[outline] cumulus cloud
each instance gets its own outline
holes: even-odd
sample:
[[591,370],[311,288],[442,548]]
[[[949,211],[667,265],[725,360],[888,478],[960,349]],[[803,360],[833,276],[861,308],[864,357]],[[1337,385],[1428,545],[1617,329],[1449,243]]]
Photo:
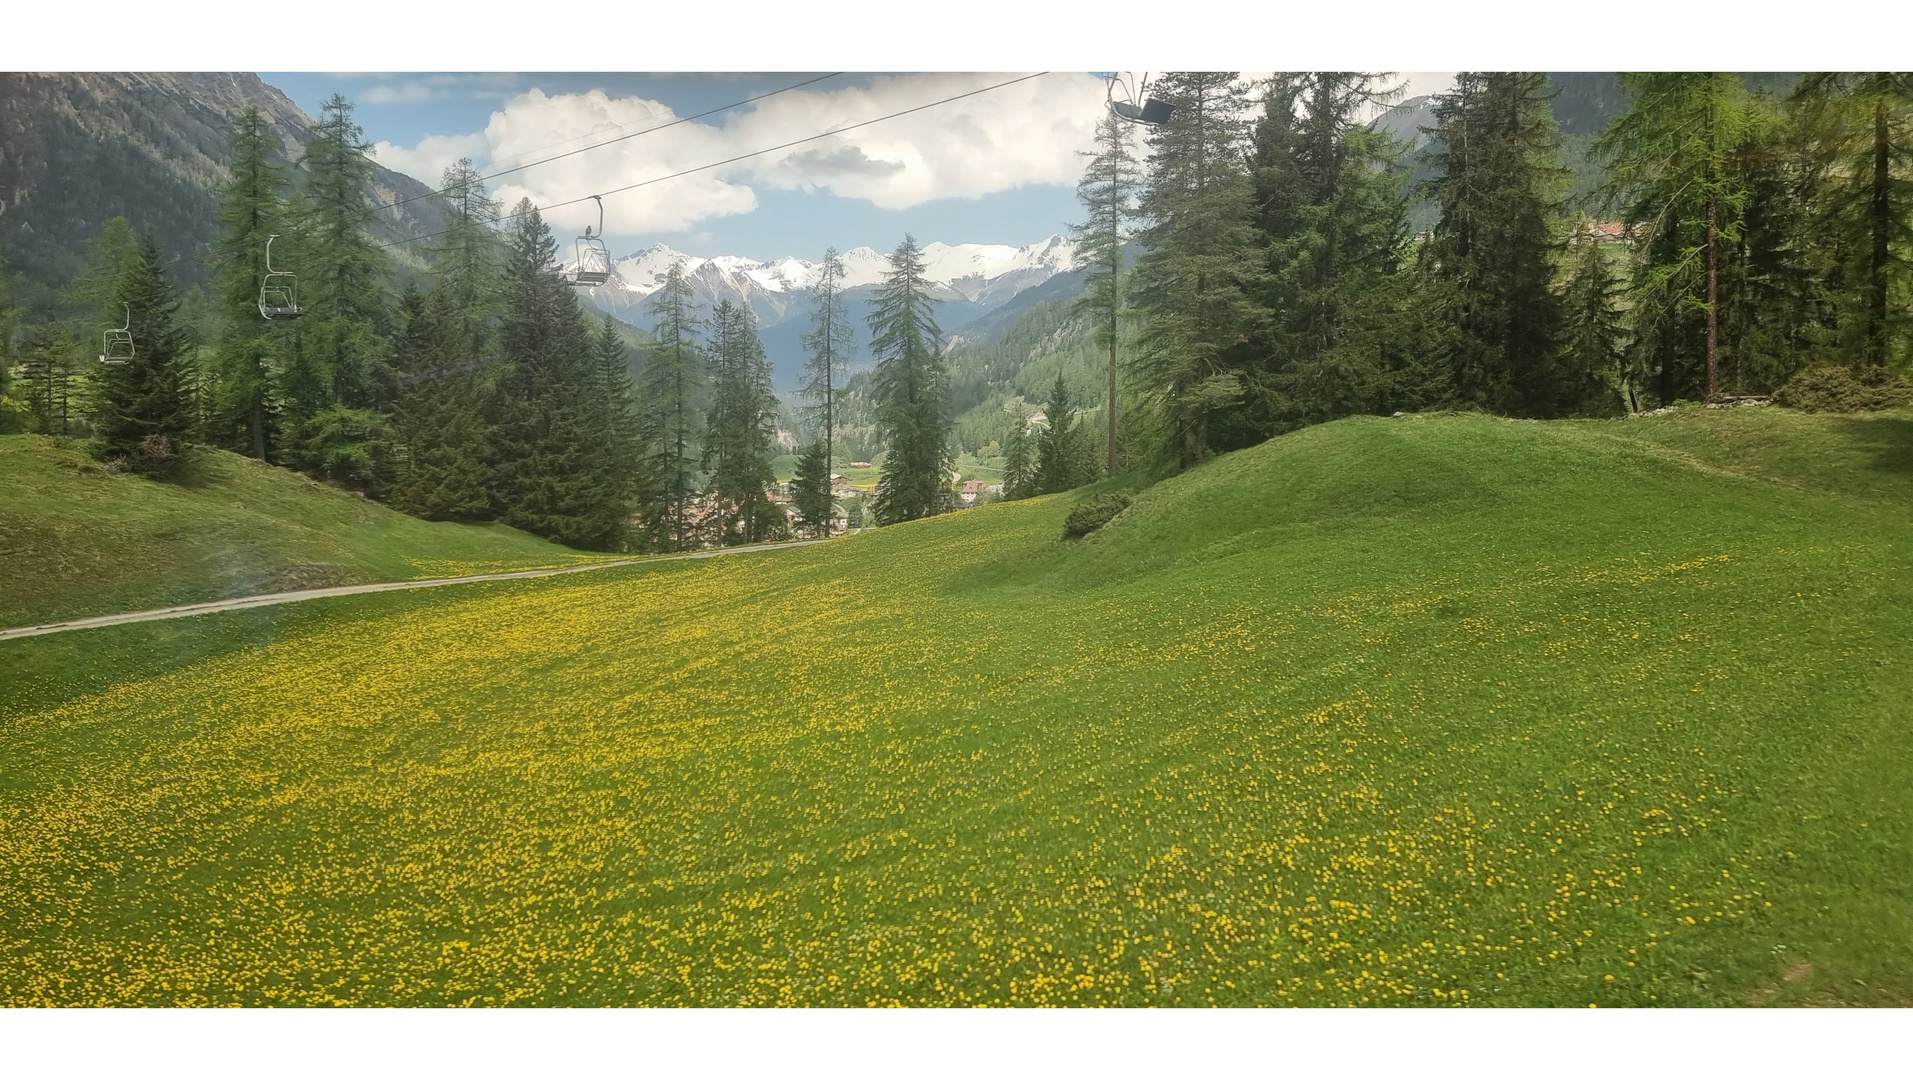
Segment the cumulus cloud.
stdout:
[[[496,193],[510,206],[522,196],[544,206],[651,180],[823,133],[841,131],[821,139],[638,188],[605,201],[612,234],[681,231],[708,219],[755,210],[758,188],[828,192],[888,209],[905,209],[937,198],[978,197],[1026,184],[1074,184],[1103,108],[1104,84],[1085,74],[1058,72],[853,130],[841,130],[874,118],[990,86],[1006,75],[922,74],[876,77],[866,86],[797,90],[765,99],[716,122],[686,122],[502,178]],[[493,113],[485,130],[468,136],[434,137],[411,149],[380,146],[380,160],[390,166],[407,154],[435,170],[464,154],[504,167],[676,120],[668,106],[639,97],[610,97],[602,91],[553,95],[534,89],[515,96]],[[546,217],[565,229],[596,223],[596,207],[588,204],[553,209]],[[435,180],[438,174],[402,169],[422,179]]]
[[413,147],[407,148],[383,141],[374,143],[369,155],[386,167],[436,186],[445,168],[461,158],[485,159],[489,154],[489,145],[481,132],[467,135],[445,136],[429,136]]

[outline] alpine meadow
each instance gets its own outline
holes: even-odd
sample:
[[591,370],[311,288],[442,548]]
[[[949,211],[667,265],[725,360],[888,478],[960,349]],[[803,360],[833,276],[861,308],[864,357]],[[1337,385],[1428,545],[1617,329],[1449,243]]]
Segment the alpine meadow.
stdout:
[[1178,72],[493,76],[460,89],[490,115],[386,76],[0,73],[0,839],[0,1006],[1119,1006],[1913,1007],[1913,76],[1897,72]]

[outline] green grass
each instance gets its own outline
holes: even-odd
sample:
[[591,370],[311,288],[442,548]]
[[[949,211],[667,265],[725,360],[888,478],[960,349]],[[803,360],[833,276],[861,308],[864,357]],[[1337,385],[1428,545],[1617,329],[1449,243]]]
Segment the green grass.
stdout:
[[1697,411],[1629,421],[1539,424],[1459,416],[1351,420],[1294,433],[1139,492],[1131,508],[1084,542],[1057,539],[1075,494],[999,505],[784,552],[380,596],[0,643],[0,1003],[917,1003],[1694,1005],[1913,1002],[1913,730],[1912,417]]
[[287,471],[221,451],[201,451],[180,483],[160,483],[104,470],[73,443],[41,436],[0,436],[0,614],[0,627],[283,590],[563,565],[589,557],[503,526],[424,522]]

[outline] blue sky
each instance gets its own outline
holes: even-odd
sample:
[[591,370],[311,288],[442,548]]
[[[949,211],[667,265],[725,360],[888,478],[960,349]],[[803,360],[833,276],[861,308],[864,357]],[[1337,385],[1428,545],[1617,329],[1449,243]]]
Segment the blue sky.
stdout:
[[[1055,138],[1027,137],[1028,129],[1075,115],[1081,142],[1100,109],[1101,84],[1074,73],[1037,80],[1052,85],[1022,87],[1015,100],[984,108],[989,93],[862,130],[878,142],[857,144],[858,151],[936,173],[936,179],[903,192],[846,191],[824,174],[728,177],[727,188],[748,187],[750,208],[700,214],[699,206],[739,202],[737,193],[700,203],[698,190],[673,192],[671,200],[689,207],[654,221],[657,187],[606,198],[607,231],[617,255],[660,241],[693,255],[735,254],[765,260],[790,255],[815,260],[827,246],[889,248],[909,231],[923,242],[1029,244],[1065,229],[1078,213],[1072,168],[1063,168],[1075,146],[1059,147]],[[483,169],[494,161],[506,165],[597,142],[622,132],[602,125],[636,117],[629,130],[655,126],[665,115],[688,116],[797,83],[820,73],[658,75],[637,73],[475,74],[262,72],[310,114],[335,91],[354,101],[356,117],[384,163],[432,183],[444,162],[468,152]],[[494,180],[494,190],[521,181],[536,203],[569,198],[769,146],[853,122],[1000,81],[1010,76],[899,76],[843,75],[766,101],[789,115],[767,116],[765,107],[734,110],[622,143],[619,153],[596,151]],[[925,149],[939,131],[967,127],[980,131],[971,152]],[[606,108],[627,107],[573,128],[557,101],[591,112],[591,91],[602,91]],[[963,157],[995,156],[1002,166],[987,176],[967,175]],[[554,224],[572,232],[584,222],[561,220],[554,210]],[[676,138],[695,127],[700,138]]]

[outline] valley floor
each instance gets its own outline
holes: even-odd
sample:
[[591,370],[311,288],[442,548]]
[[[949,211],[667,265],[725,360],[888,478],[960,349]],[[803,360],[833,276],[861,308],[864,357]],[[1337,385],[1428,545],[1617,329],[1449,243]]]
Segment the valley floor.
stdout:
[[1083,543],[1056,539],[1075,494],[992,506],[761,559],[717,559],[361,597],[0,643],[0,1004],[677,1004],[1560,1005],[1913,1004],[1913,805],[1904,796],[1913,773],[1913,417],[1690,411],[1624,422],[1517,423],[1470,415],[1351,420],[1297,432],[1139,492],[1131,509]]

